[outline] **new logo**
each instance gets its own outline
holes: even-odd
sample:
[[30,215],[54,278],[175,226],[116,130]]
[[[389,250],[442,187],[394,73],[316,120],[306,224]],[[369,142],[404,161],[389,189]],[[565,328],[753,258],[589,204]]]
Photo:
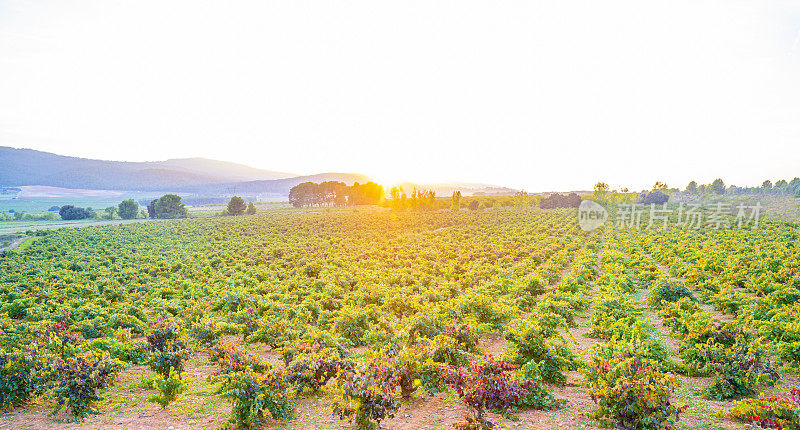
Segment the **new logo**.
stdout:
[[604,207],[593,201],[589,200],[582,200],[578,210],[578,222],[581,229],[587,232],[590,232],[604,225],[608,218],[608,213]]

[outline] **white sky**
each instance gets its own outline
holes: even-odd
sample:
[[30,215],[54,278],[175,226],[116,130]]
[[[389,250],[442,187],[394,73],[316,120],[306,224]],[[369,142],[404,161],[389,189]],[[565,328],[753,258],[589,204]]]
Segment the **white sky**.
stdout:
[[148,160],[198,156],[233,161],[268,169],[304,173],[328,171],[364,172],[382,180],[483,182],[539,190],[589,189],[597,179],[638,190],[660,180],[683,188],[691,178],[706,183],[721,175],[728,184],[748,185],[800,175],[800,1],[539,1],[316,1],[294,0],[245,2],[171,1],[0,1],[0,145],[35,148],[67,155],[119,160]]

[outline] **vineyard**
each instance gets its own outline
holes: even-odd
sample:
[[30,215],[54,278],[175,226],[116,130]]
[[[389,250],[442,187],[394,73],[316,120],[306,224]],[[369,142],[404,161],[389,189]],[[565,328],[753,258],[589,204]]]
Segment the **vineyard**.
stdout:
[[629,430],[669,428],[736,429],[747,423],[767,428],[800,429],[800,395],[797,372],[800,367],[800,234],[797,223],[766,219],[755,229],[615,229],[611,224],[587,234],[578,227],[575,209],[508,209],[477,211],[347,211],[191,219],[43,231],[23,249],[0,253],[0,366],[0,428],[207,428],[363,429],[614,428]]

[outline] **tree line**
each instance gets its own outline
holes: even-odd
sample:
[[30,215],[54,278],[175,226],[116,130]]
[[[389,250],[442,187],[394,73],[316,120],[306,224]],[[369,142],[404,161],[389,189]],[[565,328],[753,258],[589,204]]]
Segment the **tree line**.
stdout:
[[[435,210],[440,208],[436,200],[435,192],[431,190],[421,190],[413,189],[410,199],[406,194],[401,187],[395,187],[390,188],[388,207],[397,210],[403,210],[407,209],[416,210]],[[453,201],[457,203],[456,194],[460,198],[461,194],[458,191],[453,194]]]
[[[104,209],[104,214],[100,214],[89,207],[84,208],[71,205],[65,205],[61,207],[54,207],[49,210],[58,212],[62,220],[75,220],[100,218],[113,219],[116,214],[122,219],[148,218],[155,219],[167,219],[188,218],[188,212],[180,196],[173,194],[167,194],[151,201],[142,209],[138,203],[132,199],[122,201],[116,206],[112,206]],[[233,215],[256,214],[256,209],[253,202],[247,203],[240,197],[234,195],[221,215]]]
[[[63,220],[104,219],[113,219],[116,215],[123,219],[150,218],[171,219],[188,217],[188,212],[181,200],[181,197],[174,194],[167,194],[151,201],[144,209],[140,209],[140,205],[132,199],[124,200],[117,205],[108,207],[99,212],[90,207],[79,207],[74,205],[54,206],[49,209],[47,216],[40,216],[35,219],[56,219],[54,212]],[[22,213],[15,213],[15,218],[23,219]]]
[[725,194],[732,195],[767,195],[790,196],[800,196],[800,178],[796,177],[790,181],[783,179],[779,180],[773,184],[770,180],[763,181],[760,187],[740,187],[732,185],[726,187],[725,182],[721,179],[716,179],[710,184],[699,184],[695,181],[691,181],[687,186],[683,193],[694,195],[699,195],[710,194],[721,195]]
[[770,180],[765,180],[760,187],[740,187],[733,185],[726,185],[722,179],[718,178],[708,184],[700,184],[696,181],[690,181],[685,189],[671,188],[662,182],[657,181],[650,191],[632,192],[626,187],[612,190],[606,182],[596,182],[592,196],[592,200],[603,202],[653,203],[660,204],[666,203],[671,196],[691,197],[696,196],[720,196],[724,195],[743,196],[765,195],[778,196],[789,196],[800,197],[800,178],[796,177],[790,181],[779,180],[773,184]]
[[289,202],[295,207],[326,206],[340,206],[373,205],[380,204],[384,199],[384,187],[371,181],[364,184],[354,183],[351,187],[342,182],[334,181],[326,181],[321,183],[305,182],[292,187],[289,193]]

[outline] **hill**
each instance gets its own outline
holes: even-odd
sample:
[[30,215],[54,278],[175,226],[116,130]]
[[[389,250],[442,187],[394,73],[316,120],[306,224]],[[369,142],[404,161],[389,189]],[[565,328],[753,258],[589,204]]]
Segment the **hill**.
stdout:
[[99,160],[65,156],[29,149],[22,149],[7,147],[0,147],[0,187],[12,187],[30,185],[53,186],[68,188],[144,191],[172,190],[176,188],[207,184],[280,179],[295,176],[290,173],[263,170],[235,163],[199,158],[171,159],[163,161],[141,162],[127,162]]
[[[289,173],[257,169],[246,165],[202,158],[169,159],[164,161],[132,162],[100,160],[65,156],[36,150],[0,147],[0,188],[14,189],[27,186],[56,187],[64,189],[159,192],[166,191],[205,197],[215,196],[220,197],[235,195],[250,197],[261,197],[280,198],[287,197],[290,189],[300,183],[309,181],[318,183],[326,181],[339,181],[351,185],[355,182],[364,183],[373,179],[365,175],[356,173],[337,173],[333,172],[299,176]],[[438,196],[449,196],[457,189],[465,195],[511,195],[517,190],[483,184],[459,183],[418,184],[407,182],[399,185],[409,194],[413,189],[434,190]]]

